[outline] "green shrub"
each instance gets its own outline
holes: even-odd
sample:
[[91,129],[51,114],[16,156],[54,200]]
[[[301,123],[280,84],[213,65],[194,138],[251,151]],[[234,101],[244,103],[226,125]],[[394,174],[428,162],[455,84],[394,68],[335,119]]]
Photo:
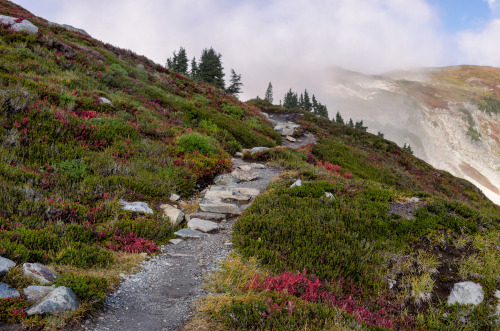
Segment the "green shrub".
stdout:
[[90,246],[80,243],[76,243],[58,253],[56,260],[57,263],[70,265],[83,268],[89,268],[98,266],[101,267],[106,267],[110,265],[113,261],[113,253],[109,251],[103,249],[96,246]]
[[154,240],[158,245],[166,242],[173,237],[173,227],[160,216],[143,216],[139,218],[130,216],[129,214],[121,214],[118,221],[113,225],[126,234],[133,232],[140,237],[150,240]]
[[127,76],[128,74],[127,70],[123,68],[124,67],[119,64],[115,63],[111,65],[110,68],[111,69],[118,73],[123,74],[121,75]]
[[235,106],[224,106],[222,109],[224,113],[226,113],[238,119],[241,119],[244,114],[243,108],[242,110],[241,107]]
[[202,153],[202,154],[215,153],[215,149],[208,139],[204,137],[198,133],[189,133],[182,136],[178,139],[178,144],[180,148],[187,152],[192,152],[196,151]]
[[72,181],[77,182],[81,180],[86,176],[88,171],[88,167],[85,163],[80,160],[72,159],[74,160],[70,160],[64,161],[59,163],[57,169],[62,173],[64,173],[68,175]]
[[65,273],[56,279],[55,284],[58,286],[64,286],[72,289],[80,300],[85,303],[89,303],[92,307],[91,311],[92,311],[101,307],[107,294],[112,290],[109,283],[106,279],[97,277],[67,273]]

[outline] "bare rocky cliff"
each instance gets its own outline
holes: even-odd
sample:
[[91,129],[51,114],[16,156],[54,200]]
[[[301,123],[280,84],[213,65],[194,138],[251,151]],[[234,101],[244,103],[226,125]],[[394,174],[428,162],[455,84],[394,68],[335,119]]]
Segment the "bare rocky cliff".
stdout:
[[425,160],[435,167],[448,171],[454,175],[469,180],[482,190],[494,202],[500,205],[500,101],[500,69],[488,67],[466,66],[430,68],[391,73],[375,76],[366,75],[336,68],[329,73],[326,93],[330,99],[328,103],[336,106],[330,110],[330,119],[338,109],[345,119],[363,120],[373,134],[382,131],[387,139],[395,141],[400,145],[406,143],[411,145],[415,155]]

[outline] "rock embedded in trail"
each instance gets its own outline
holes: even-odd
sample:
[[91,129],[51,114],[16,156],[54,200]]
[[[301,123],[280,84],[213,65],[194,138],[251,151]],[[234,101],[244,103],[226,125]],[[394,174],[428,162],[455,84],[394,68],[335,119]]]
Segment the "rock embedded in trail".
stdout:
[[207,234],[194,230],[186,228],[184,228],[174,233],[175,234],[183,238],[202,238],[207,236]]
[[23,263],[23,271],[24,275],[33,279],[37,281],[41,284],[48,284],[53,282],[57,279],[57,275],[44,265],[37,263]]
[[200,204],[200,210],[207,212],[226,214],[239,215],[242,213],[242,212],[237,205],[232,204],[220,202],[207,202]]
[[148,204],[144,202],[127,202],[123,200],[119,200],[122,206],[122,210],[137,212],[145,213],[150,214],[154,214],[154,211],[150,208]]
[[66,311],[73,311],[78,309],[80,303],[79,300],[73,291],[69,288],[62,286],[55,289],[50,293],[38,301],[32,306],[26,310],[26,314],[29,316],[37,314],[51,314],[58,313]]
[[240,169],[246,171],[251,171],[252,167],[248,165],[241,165],[237,167]]
[[214,231],[219,230],[219,226],[217,223],[210,221],[200,219],[196,218],[194,218],[188,223],[188,227],[193,230],[196,230],[201,231],[206,233]]
[[251,166],[251,168],[258,169],[265,169],[266,167],[265,165],[258,163],[253,163],[249,166]]
[[447,301],[448,305],[459,304],[471,304],[475,306],[479,305],[484,299],[484,292],[481,285],[470,281],[466,281],[468,282],[455,283],[453,288],[449,296]]
[[198,218],[206,220],[217,221],[221,221],[225,220],[226,216],[225,214],[212,213],[208,212],[197,212],[189,215],[192,218]]
[[291,142],[296,142],[296,139],[290,136],[286,136],[286,138],[285,139]]
[[0,256],[0,276],[4,275],[4,274],[8,273],[9,270],[16,265],[16,263],[10,259],[4,258]]
[[15,289],[10,287],[8,284],[4,283],[0,283],[0,299],[12,298],[16,298],[20,297],[20,293]]
[[214,181],[215,185],[220,186],[233,186],[237,184],[238,183],[238,179],[234,176],[231,174],[224,174],[216,177]]
[[185,215],[182,211],[177,208],[167,204],[164,204],[159,207],[163,210],[163,213],[164,216],[169,218],[172,225],[176,226],[180,224],[184,221]]
[[254,180],[258,178],[259,178],[259,174],[256,172],[251,171],[249,170],[237,169],[232,172],[232,175],[236,177],[239,181],[246,181],[246,182]]

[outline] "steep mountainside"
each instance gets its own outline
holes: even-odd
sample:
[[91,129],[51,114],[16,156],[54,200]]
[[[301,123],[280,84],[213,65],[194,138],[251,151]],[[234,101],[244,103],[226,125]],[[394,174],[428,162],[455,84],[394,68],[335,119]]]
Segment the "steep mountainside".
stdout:
[[332,70],[329,74],[328,92],[335,107],[345,116],[351,116],[356,119],[363,119],[371,132],[381,131],[389,139],[401,145],[405,143],[410,144],[415,154],[440,169],[446,170],[457,176],[470,180],[482,190],[495,203],[500,204],[500,100],[500,68],[469,66],[443,67],[391,73],[380,76],[370,76],[339,69]]

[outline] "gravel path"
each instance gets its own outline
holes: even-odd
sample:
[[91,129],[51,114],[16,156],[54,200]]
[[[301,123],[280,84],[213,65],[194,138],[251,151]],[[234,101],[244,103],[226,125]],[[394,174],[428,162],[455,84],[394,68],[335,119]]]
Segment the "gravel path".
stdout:
[[[99,312],[79,325],[75,330],[146,330],[150,331],[163,330],[180,330],[185,322],[191,315],[191,307],[194,300],[208,293],[201,288],[203,274],[215,269],[227,256],[231,250],[232,229],[238,217],[229,217],[219,224],[220,228],[218,232],[201,239],[187,239],[177,245],[169,244],[164,246],[161,253],[149,260],[142,263],[142,270],[136,274],[127,276],[123,281],[118,291],[108,297],[104,308]],[[271,181],[280,174],[280,168],[266,167],[262,169],[251,168],[260,175],[258,179],[248,182],[238,183],[236,187],[254,188],[264,192]],[[314,141],[314,136],[306,134],[289,147],[297,147]],[[233,159],[233,168],[245,165],[252,166],[252,163],[237,159]]]

